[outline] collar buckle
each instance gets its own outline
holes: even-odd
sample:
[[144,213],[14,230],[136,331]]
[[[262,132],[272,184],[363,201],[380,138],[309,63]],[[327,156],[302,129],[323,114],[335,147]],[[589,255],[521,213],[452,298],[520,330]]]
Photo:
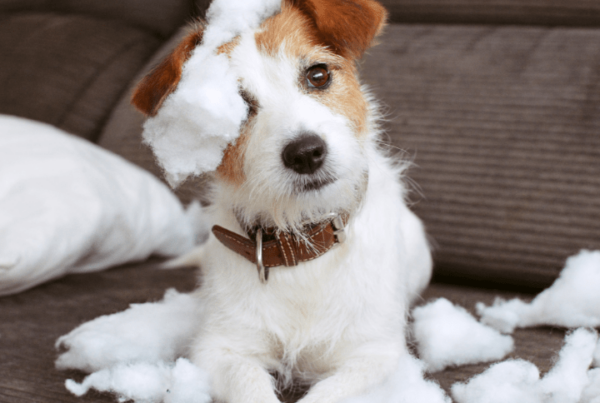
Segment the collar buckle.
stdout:
[[340,214],[333,213],[329,216],[333,217],[331,224],[334,231],[334,235],[337,242],[340,244],[344,243],[346,241],[347,237],[345,230],[344,220]]
[[260,226],[256,232],[256,248],[255,252],[256,264],[259,276],[261,283],[266,284],[268,280],[269,274],[269,268],[265,267],[263,263],[263,232]]

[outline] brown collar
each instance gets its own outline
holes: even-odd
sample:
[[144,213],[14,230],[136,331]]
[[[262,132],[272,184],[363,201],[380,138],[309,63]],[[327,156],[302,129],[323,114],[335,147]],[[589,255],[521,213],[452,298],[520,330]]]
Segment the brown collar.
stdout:
[[259,228],[250,239],[242,236],[217,225],[213,226],[212,231],[218,240],[228,248],[244,257],[251,262],[256,264],[261,282],[267,283],[270,268],[280,266],[295,266],[302,262],[310,261],[322,255],[333,247],[337,243],[343,243],[346,237],[344,229],[348,219],[347,214],[337,215],[333,214],[328,219],[319,223],[310,225],[304,234],[304,241],[292,233],[278,232],[272,229],[263,230]]

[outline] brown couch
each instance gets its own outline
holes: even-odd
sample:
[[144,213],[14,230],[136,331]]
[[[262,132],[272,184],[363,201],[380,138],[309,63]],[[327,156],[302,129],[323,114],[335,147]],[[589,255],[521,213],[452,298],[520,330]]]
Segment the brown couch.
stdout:
[[[596,0],[382,0],[390,11],[390,23],[378,46],[371,50],[361,65],[362,76],[385,105],[387,138],[400,158],[412,158],[413,209],[424,219],[435,247],[435,281],[426,292],[422,301],[443,296],[473,311],[475,301],[491,302],[495,296],[527,295],[551,284],[568,256],[583,248],[600,250],[600,4]],[[50,123],[99,144],[160,176],[150,152],[140,142],[142,118],[128,103],[131,87],[177,40],[181,27],[205,10],[206,1],[178,0],[0,0],[0,113],[18,115]],[[70,395],[62,385],[66,377],[82,378],[83,374],[59,372],[53,368],[55,339],[86,320],[125,309],[130,303],[159,299],[168,286],[187,292],[197,284],[194,269],[158,271],[154,260],[93,274],[73,275],[0,300],[0,402],[113,402],[109,395],[91,393],[80,399]],[[515,332],[516,350],[511,356],[531,360],[546,372],[562,342],[564,329],[542,328]],[[450,369],[432,376],[446,388],[487,368],[487,363]],[[202,197],[202,178],[177,191],[183,202]]]

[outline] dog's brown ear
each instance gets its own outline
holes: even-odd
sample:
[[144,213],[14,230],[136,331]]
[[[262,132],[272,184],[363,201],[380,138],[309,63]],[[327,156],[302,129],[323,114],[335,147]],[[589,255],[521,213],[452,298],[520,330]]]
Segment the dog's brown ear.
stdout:
[[312,20],[317,31],[317,38],[320,42],[329,47],[336,53],[347,58],[358,59],[371,46],[374,39],[381,31],[386,21],[387,13],[384,7],[374,0],[288,0],[292,6],[296,7]]
[[191,55],[193,49],[201,43],[203,30],[199,25],[189,34],[182,41],[167,58],[142,79],[135,89],[131,99],[132,104],[143,113],[148,116],[155,116],[158,110],[168,95],[172,93],[176,88],[180,80],[182,72],[182,67]]

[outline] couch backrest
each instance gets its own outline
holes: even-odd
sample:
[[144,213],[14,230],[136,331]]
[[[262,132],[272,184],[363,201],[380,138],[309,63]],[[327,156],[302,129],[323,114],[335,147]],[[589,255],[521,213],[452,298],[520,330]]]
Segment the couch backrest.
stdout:
[[600,26],[600,1],[596,0],[379,0],[390,11],[390,22],[400,23],[499,24],[522,25],[566,26]]
[[46,122],[90,140],[95,141],[116,102],[138,71],[163,41],[177,29],[204,12],[209,0],[0,0],[0,83],[2,87],[0,94],[0,113],[15,115]]
[[563,28],[485,25],[391,24],[378,46],[371,50],[363,66],[362,75],[388,107],[386,126],[392,145],[408,152],[403,156],[414,159],[415,165],[409,175],[420,187],[423,197],[413,192],[414,208],[423,219],[436,246],[435,259],[438,278],[464,282],[469,280],[537,288],[548,286],[558,275],[567,257],[583,248],[600,250],[600,29]]
[[206,8],[207,0],[78,0],[0,0],[0,13],[31,12],[51,12],[63,14],[76,14],[120,21],[136,27],[151,31],[165,38],[171,34],[179,27],[190,19],[192,15],[196,15]]

